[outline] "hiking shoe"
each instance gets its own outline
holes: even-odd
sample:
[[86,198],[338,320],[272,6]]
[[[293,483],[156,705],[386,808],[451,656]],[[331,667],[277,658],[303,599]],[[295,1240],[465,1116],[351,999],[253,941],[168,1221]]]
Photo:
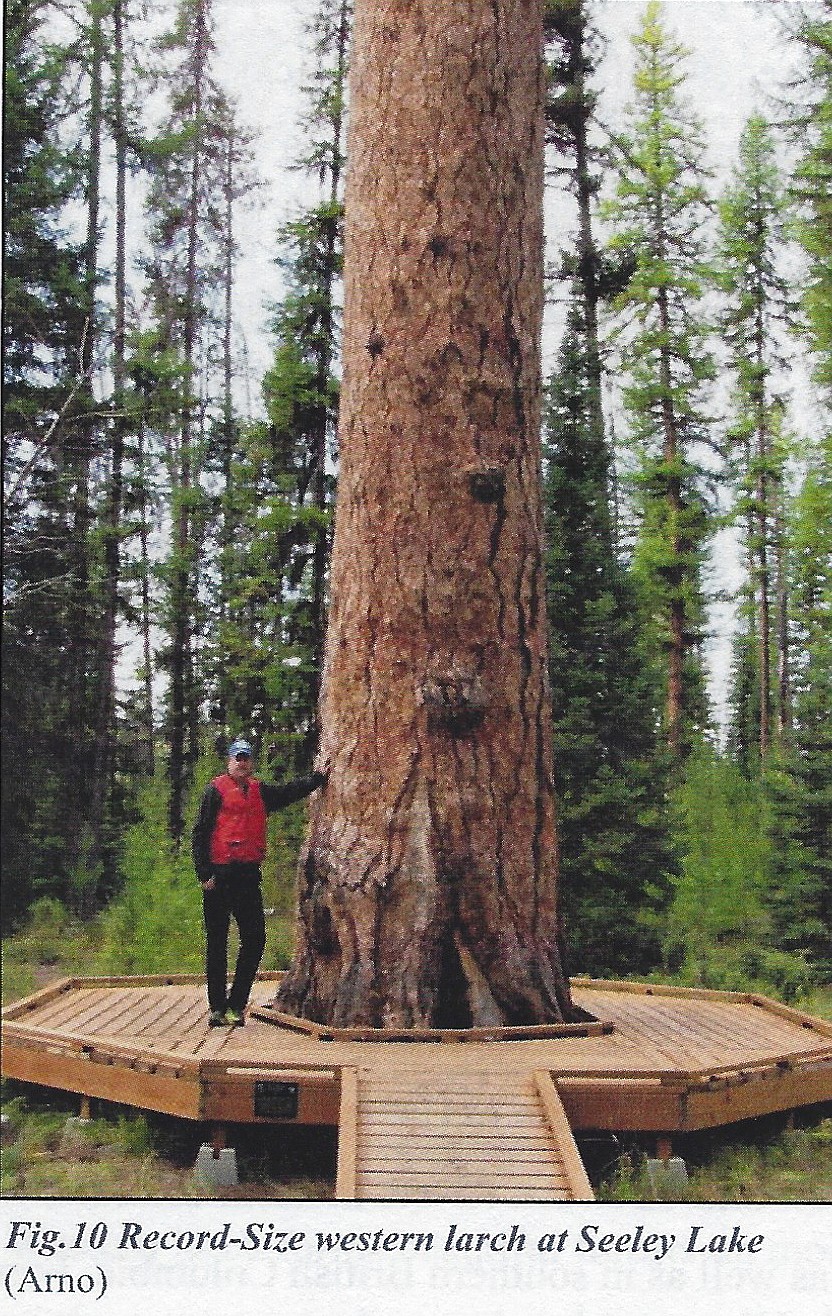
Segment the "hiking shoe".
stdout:
[[217,1010],[210,1012],[209,1021],[209,1027],[214,1027],[223,1026],[226,1022],[224,1012]]
[[231,1008],[227,1008],[223,1020],[225,1024],[231,1027],[239,1027],[244,1026],[245,1020],[242,1013]]

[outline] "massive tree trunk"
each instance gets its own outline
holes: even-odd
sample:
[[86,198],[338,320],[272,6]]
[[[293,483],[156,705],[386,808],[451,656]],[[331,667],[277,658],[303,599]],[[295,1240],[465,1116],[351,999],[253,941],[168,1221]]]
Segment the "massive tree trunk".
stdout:
[[352,51],[350,156],[347,190],[344,374],[331,605],[321,700],[322,755],[330,765],[329,784],[312,799],[309,834],[300,860],[296,957],[276,1000],[283,1009],[335,1025],[418,1026],[551,1022],[571,1017],[569,990],[562,963],[556,898],[557,868],[542,564],[539,446],[542,280],[543,84],[541,0],[462,0],[449,7],[415,0],[358,0]]

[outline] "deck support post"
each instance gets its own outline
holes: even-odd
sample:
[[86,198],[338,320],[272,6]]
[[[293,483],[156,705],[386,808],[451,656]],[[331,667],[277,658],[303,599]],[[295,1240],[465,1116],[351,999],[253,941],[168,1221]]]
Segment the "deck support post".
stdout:
[[213,1124],[211,1134],[211,1143],[214,1160],[220,1159],[221,1154],[227,1147],[227,1130],[225,1124]]
[[662,1134],[657,1137],[656,1144],[656,1156],[658,1160],[665,1164],[672,1158],[672,1140],[668,1134]]
[[91,1111],[91,1098],[87,1095],[82,1095],[81,1097],[79,1111],[79,1120],[88,1121],[92,1118]]

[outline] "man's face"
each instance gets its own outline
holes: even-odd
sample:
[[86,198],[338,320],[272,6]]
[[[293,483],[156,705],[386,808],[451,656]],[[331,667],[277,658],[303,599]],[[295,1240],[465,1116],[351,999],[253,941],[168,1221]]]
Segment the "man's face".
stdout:
[[247,755],[241,754],[229,758],[228,765],[228,773],[234,780],[241,781],[248,780],[252,774],[253,768],[253,762],[251,757]]

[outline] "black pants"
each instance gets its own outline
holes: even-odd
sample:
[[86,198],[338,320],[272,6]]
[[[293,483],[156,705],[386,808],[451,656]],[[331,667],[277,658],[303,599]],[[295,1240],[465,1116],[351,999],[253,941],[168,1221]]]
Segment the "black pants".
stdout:
[[[203,891],[203,907],[206,935],[206,971],[209,1007],[211,1011],[224,1012],[227,1007],[241,1012],[248,1001],[251,988],[265,948],[265,923],[259,866],[252,864],[235,864],[215,868],[212,873],[215,884],[214,890]],[[233,916],[237,925],[240,942],[232,987],[227,995],[227,958],[230,921]]]

